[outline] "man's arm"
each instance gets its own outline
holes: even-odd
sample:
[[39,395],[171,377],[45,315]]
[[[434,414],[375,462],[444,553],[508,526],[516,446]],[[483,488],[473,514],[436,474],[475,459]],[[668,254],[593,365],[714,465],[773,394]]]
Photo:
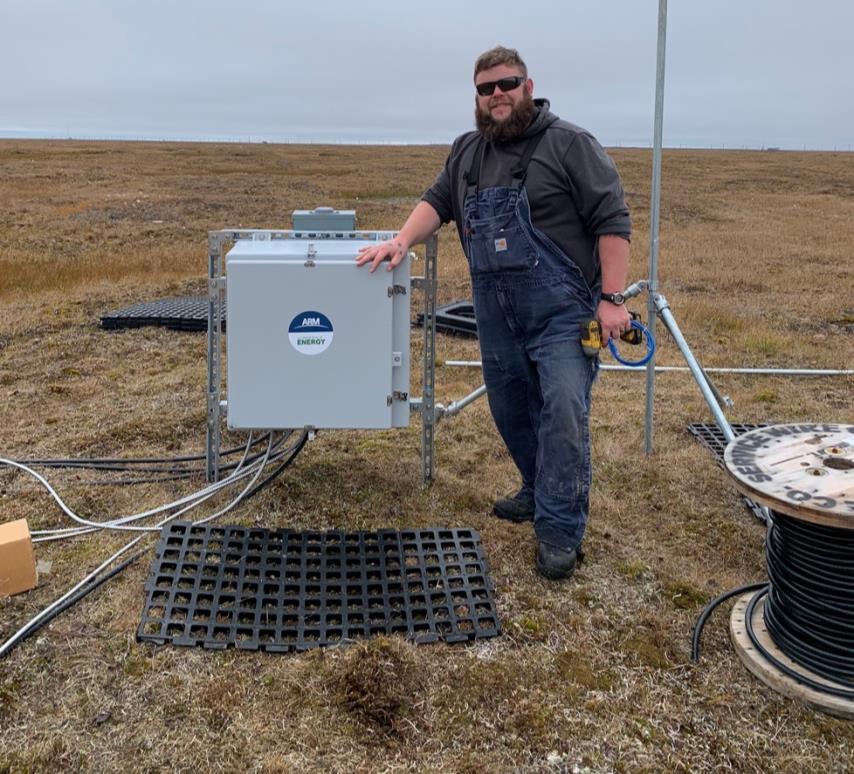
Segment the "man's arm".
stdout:
[[[602,291],[610,293],[621,292],[626,286],[630,247],[628,240],[620,236],[612,235],[600,235],[598,242],[598,247],[602,277]],[[616,339],[631,327],[631,319],[624,305],[616,305],[602,299],[598,305],[596,315],[601,327],[603,346],[611,338]]]
[[441,226],[440,216],[431,204],[422,200],[416,205],[398,234],[394,239],[380,244],[362,248],[356,260],[357,267],[370,263],[370,271],[372,274],[384,260],[389,259],[387,270],[392,271],[404,258],[412,245],[422,242]]

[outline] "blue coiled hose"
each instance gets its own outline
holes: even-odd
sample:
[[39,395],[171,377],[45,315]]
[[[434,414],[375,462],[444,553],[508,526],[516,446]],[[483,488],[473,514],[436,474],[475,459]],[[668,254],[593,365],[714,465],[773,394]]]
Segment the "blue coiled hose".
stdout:
[[633,319],[631,323],[631,327],[640,331],[647,345],[647,351],[644,357],[636,361],[631,361],[624,359],[621,355],[612,337],[608,342],[608,347],[613,357],[620,363],[628,366],[639,367],[646,365],[650,360],[654,354],[656,346],[654,338],[647,327],[643,325],[640,321]]

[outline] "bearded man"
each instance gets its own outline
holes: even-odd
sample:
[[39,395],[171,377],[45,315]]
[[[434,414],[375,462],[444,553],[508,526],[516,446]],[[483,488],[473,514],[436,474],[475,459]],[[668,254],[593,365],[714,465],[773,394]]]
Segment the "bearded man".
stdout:
[[534,84],[516,50],[497,46],[478,57],[474,70],[476,130],[456,138],[444,167],[393,240],[362,250],[356,261],[374,271],[385,260],[390,270],[405,257],[411,245],[422,242],[442,224],[454,219],[469,264],[484,377],[492,417],[522,478],[518,493],[495,502],[494,515],[513,522],[532,521],[537,538],[536,567],[543,576],[555,580],[572,575],[587,522],[591,471],[588,421],[591,387],[598,369],[598,358],[585,355],[580,343],[581,324],[595,317],[601,324],[603,343],[629,329],[631,321],[619,294],[626,282],[631,224],[617,170],[603,149],[588,132],[551,114],[548,100],[533,98]]

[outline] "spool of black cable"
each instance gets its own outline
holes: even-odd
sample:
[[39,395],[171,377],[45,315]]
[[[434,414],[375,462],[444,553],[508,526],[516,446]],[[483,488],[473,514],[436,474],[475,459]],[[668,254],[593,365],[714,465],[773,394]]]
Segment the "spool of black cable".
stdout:
[[764,427],[739,436],[726,448],[725,464],[741,492],[770,509],[765,548],[769,580],[768,587],[742,596],[733,608],[729,629],[736,651],[749,670],[775,690],[831,714],[854,719],[854,426],[839,424],[801,424]]

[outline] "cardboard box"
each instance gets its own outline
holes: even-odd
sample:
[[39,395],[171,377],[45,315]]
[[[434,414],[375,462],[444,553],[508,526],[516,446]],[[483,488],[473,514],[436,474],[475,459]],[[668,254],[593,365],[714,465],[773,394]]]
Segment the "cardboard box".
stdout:
[[27,522],[24,518],[16,521],[0,524],[0,596],[8,596],[32,589],[37,585],[37,575],[33,549]]

